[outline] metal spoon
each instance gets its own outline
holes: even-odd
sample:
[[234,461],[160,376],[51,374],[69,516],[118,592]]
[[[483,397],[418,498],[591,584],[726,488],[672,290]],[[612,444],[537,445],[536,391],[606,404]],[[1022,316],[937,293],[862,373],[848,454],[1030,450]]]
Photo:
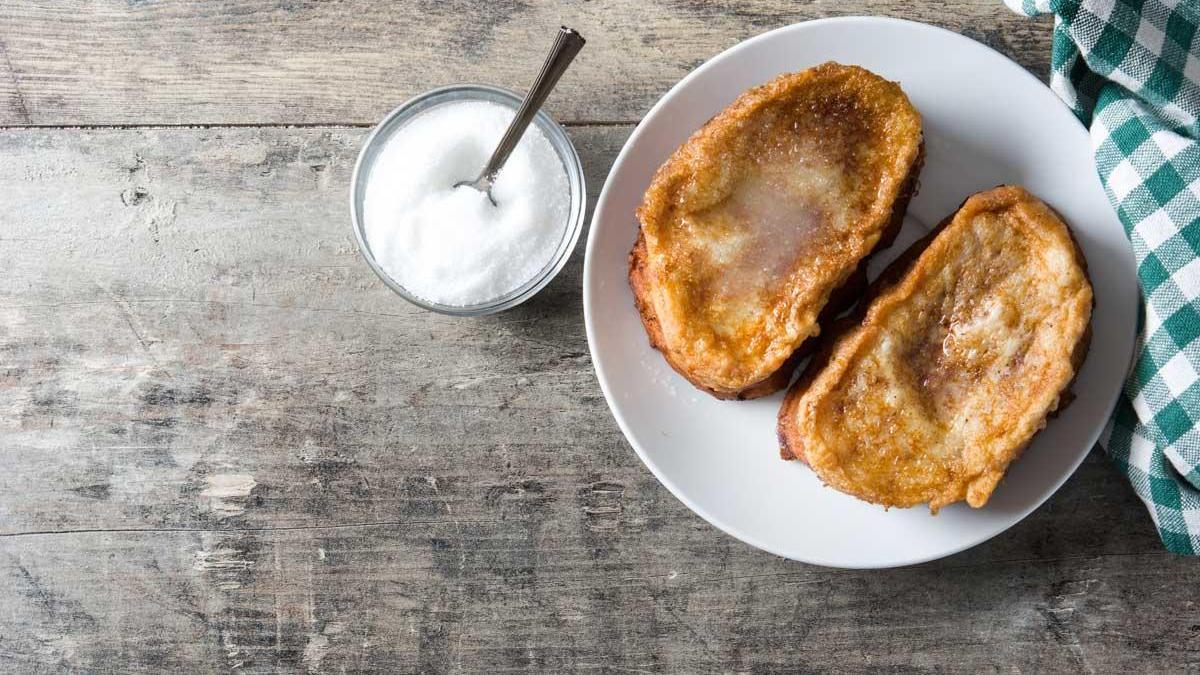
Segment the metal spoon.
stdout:
[[479,176],[473,181],[461,181],[453,187],[469,186],[486,194],[493,205],[497,205],[491,191],[494,180],[537,112],[563,73],[585,43],[585,39],[573,29],[563,26],[558,33],[555,41],[534,83],[528,92],[510,125]]

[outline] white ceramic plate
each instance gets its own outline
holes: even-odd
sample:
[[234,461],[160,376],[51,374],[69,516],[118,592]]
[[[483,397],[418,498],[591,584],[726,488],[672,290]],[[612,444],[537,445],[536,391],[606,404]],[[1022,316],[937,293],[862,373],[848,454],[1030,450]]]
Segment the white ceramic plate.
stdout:
[[[1014,525],[1046,500],[1071,474],[1095,443],[1117,396],[1132,353],[1137,305],[1135,269],[1129,245],[1095,175],[1086,131],[1052,92],[1025,70],[990,48],[954,33],[917,23],[883,18],[839,18],[791,25],[743,42],[707,62],[677,84],[649,112],[618,156],[595,209],[586,251],[583,298],[589,343],[599,381],[621,430],[656,477],[699,516],[744,542],[781,556],[826,566],[861,568],[901,566],[939,558],[978,544]],[[692,388],[649,347],[626,281],[627,255],[636,237],[635,210],[654,171],[686,137],[745,90],[784,72],[799,70],[828,60],[861,65],[901,85],[924,119],[927,158],[917,195],[898,243],[873,266],[874,272],[973,193],[1003,183],[1022,184],[1056,208],[1072,226],[1088,261],[1096,298],[1091,349],[1075,387],[1078,399],[1037,437],[982,510],[954,504],[932,517],[925,507],[885,510],[828,489],[803,465],[779,460],[774,421],[783,394],[748,402],[720,402]]]

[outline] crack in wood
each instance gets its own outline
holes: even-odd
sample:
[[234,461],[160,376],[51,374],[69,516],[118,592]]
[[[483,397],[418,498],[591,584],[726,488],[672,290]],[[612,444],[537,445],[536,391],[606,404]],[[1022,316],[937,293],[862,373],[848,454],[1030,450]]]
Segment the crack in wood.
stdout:
[[[88,528],[53,530],[40,530],[0,533],[0,538],[7,538],[85,534],[157,534],[188,533],[248,533],[331,530],[380,527],[406,527],[436,525],[453,526],[456,522],[449,520],[390,520],[355,523],[344,523],[320,525],[210,528]],[[498,522],[493,520],[463,520],[457,524],[486,524]]]
[[19,77],[12,63],[7,46],[6,41],[0,39],[0,55],[2,55],[10,76],[14,95],[17,105],[17,112],[26,125],[32,124],[32,117],[23,93]]

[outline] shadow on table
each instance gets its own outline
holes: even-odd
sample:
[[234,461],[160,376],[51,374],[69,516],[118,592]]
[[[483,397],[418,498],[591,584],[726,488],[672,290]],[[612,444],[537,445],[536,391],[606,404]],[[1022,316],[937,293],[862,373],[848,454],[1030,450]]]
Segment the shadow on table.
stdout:
[[961,553],[922,567],[950,566],[1000,560],[1044,559],[1049,560],[1105,555],[1122,555],[1164,552],[1150,515],[1125,478],[1114,469],[1102,449],[1097,446],[1058,492],[1025,520],[989,541]]

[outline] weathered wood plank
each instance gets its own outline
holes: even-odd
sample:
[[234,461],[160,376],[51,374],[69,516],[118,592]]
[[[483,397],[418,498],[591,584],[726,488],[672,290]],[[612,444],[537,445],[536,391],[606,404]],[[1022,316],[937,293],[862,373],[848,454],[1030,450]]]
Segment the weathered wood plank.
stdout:
[[871,573],[839,573],[752,555],[742,546],[700,528],[677,528],[673,535],[625,532],[596,533],[597,547],[585,552],[555,547],[552,524],[529,518],[530,507],[512,503],[498,510],[516,522],[500,529],[468,523],[260,533],[79,534],[0,541],[0,593],[5,599],[0,665],[23,672],[58,672],[67,667],[104,672],[258,672],[312,670],[327,672],[863,672],[1182,672],[1196,665],[1193,592],[1200,574],[1193,562],[1160,554],[950,564]]
[[[1196,666],[1200,647],[1194,604],[1200,572],[1192,562],[1163,553],[1143,508],[1122,479],[1096,454],[1052,501],[1019,526],[983,546],[935,564],[882,572],[837,572],[800,565],[754,551],[709,527],[670,496],[639,463],[611,419],[593,377],[580,315],[581,251],[542,296],[512,312],[477,320],[455,320],[415,311],[392,295],[357,257],[348,223],[345,187],[361,129],[139,129],[0,132],[0,411],[0,668],[25,672],[299,671],[460,672],[649,672],[942,669],[971,671],[1172,670]],[[572,128],[594,193],[630,128],[610,126]]]
[[[572,472],[593,472],[626,457],[593,379],[580,317],[579,290],[581,250],[563,276],[533,302],[513,312],[476,321],[453,320],[415,310],[385,288],[360,260],[351,233],[344,193],[362,130],[21,132],[0,135],[0,191],[7,203],[0,257],[7,267],[0,283],[0,349],[5,365],[0,402],[13,413],[0,422],[8,451],[24,470],[0,478],[5,531],[120,526],[206,526],[230,515],[221,493],[238,488],[238,475],[257,476],[256,506],[243,516],[244,525],[325,524],[333,509],[356,522],[441,513],[426,476],[503,476],[551,464],[566,445],[585,448]],[[592,185],[596,186],[628,128],[582,132]],[[67,502],[16,497],[25,481],[59,481],[66,462],[76,467]],[[384,487],[371,482],[389,465],[414,475]],[[205,483],[217,474],[232,485]]]
[[900,0],[756,0],[741,2],[700,0],[516,1],[299,2],[268,0],[179,3],[67,0],[56,3],[0,3],[0,125],[372,123],[403,98],[437,85],[480,80],[520,90],[528,86],[560,21],[578,27],[590,43],[547,104],[552,114],[565,121],[636,121],[664,91],[698,64],[739,41],[769,29],[812,18],[861,14],[892,15],[944,26],[988,43],[1043,78],[1049,66],[1049,23],[1020,18],[996,0],[951,0],[915,4]]

